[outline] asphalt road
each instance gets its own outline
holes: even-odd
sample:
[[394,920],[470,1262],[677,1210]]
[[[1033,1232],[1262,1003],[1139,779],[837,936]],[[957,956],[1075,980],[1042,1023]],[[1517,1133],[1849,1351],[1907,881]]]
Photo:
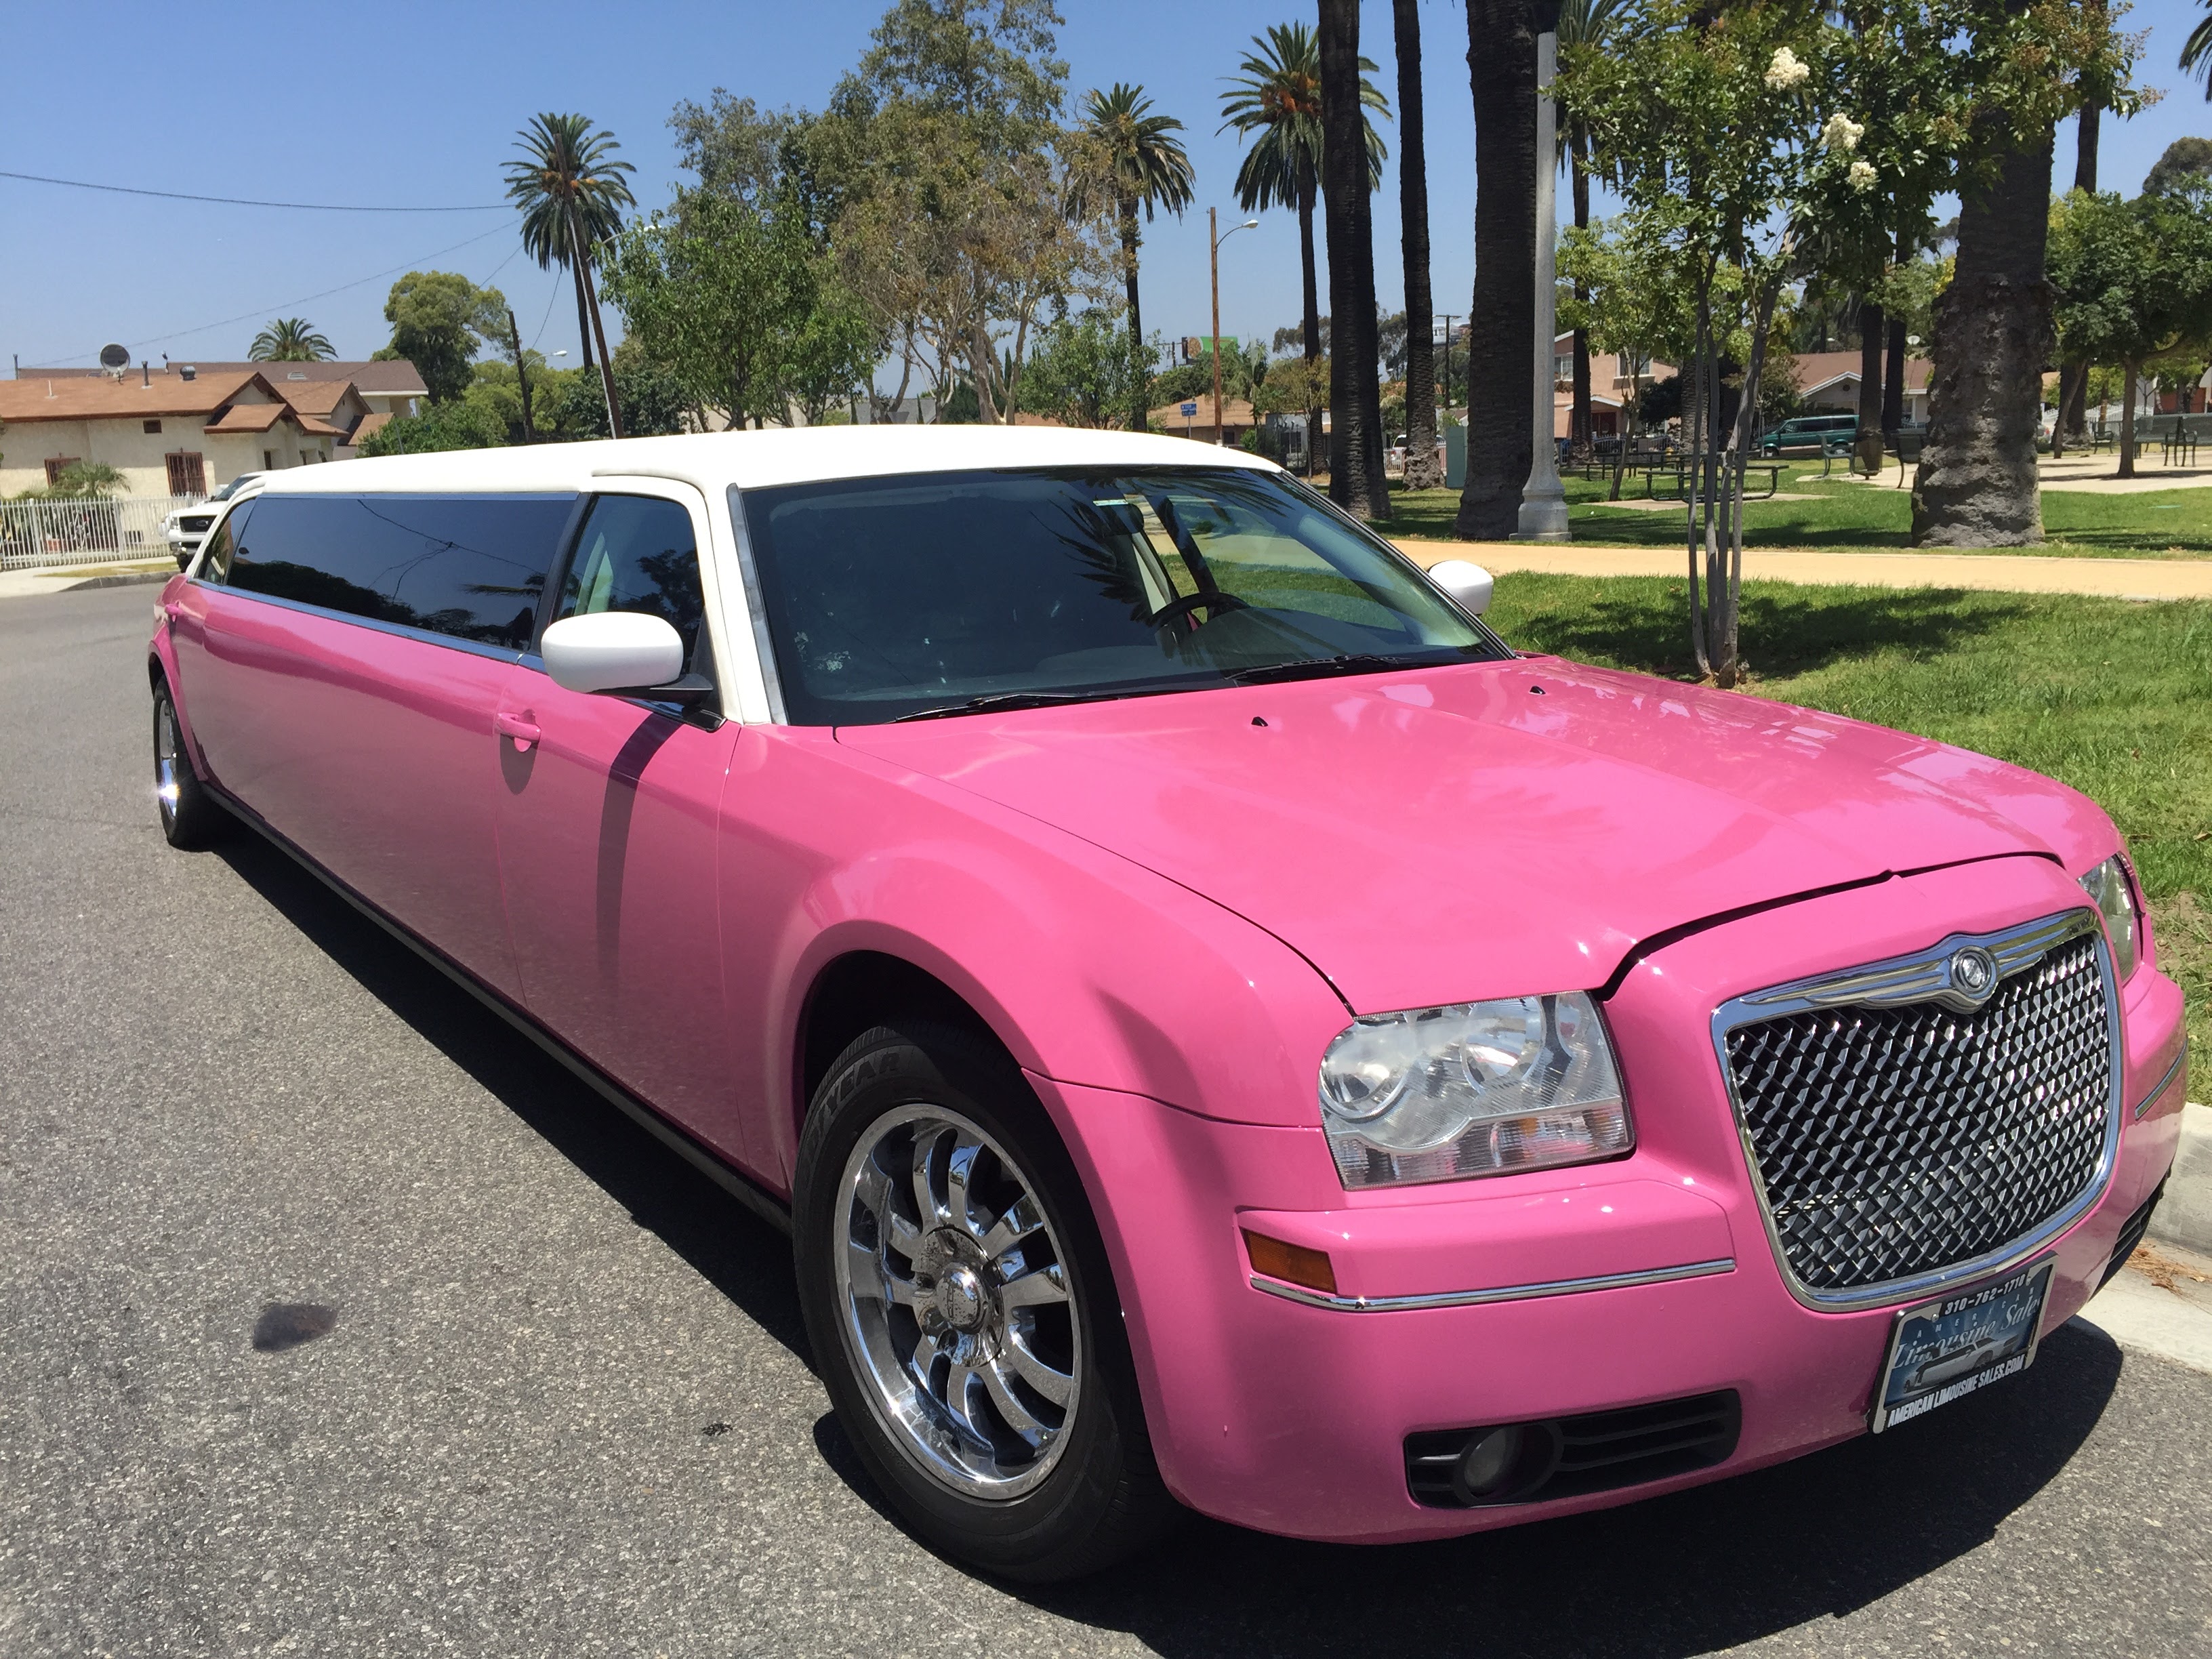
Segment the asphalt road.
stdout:
[[[1443,1545],[1369,1550],[1297,1545],[1193,1520],[1168,1549],[1099,1581],[1045,1593],[1010,1592],[939,1562],[888,1520],[845,1447],[805,1364],[783,1242],[264,845],[242,834],[212,854],[171,854],[155,828],[143,647],[155,591],[142,586],[0,603],[0,1654],[1088,1655],[1908,1653],[2182,1655],[2212,1651],[2212,1378],[2123,1352],[2078,1324],[2052,1334],[2031,1372],[1899,1431],[1741,1480],[1616,1511]],[[270,1315],[271,1304],[313,1304],[336,1316]]]

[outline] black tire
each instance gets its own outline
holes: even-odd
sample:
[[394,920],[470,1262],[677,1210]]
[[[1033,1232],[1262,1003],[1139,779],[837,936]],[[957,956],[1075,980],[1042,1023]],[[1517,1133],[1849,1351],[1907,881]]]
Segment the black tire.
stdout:
[[154,687],[153,730],[156,801],[161,830],[169,845],[181,850],[198,850],[211,844],[222,830],[227,817],[198,775],[176,716],[173,696],[165,681],[157,679]]
[[[815,1360],[847,1437],[890,1504],[924,1541],[944,1555],[1009,1579],[1036,1583],[1062,1582],[1099,1571],[1161,1538],[1181,1512],[1162,1483],[1152,1455],[1110,1268],[1072,1161],[1019,1071],[997,1046],[959,1028],[914,1019],[874,1028],[854,1039],[833,1064],[812,1101],[799,1146],[794,1191],[794,1253],[802,1309]],[[1060,1444],[1039,1483],[1012,1498],[979,1498],[932,1474],[879,1415],[878,1382],[864,1370],[836,1267],[854,1222],[843,1182],[864,1134],[878,1130],[888,1115],[920,1104],[947,1109],[969,1121],[1009,1156],[1042,1208],[1070,1290],[1068,1316],[1078,1325],[1076,1395]]]

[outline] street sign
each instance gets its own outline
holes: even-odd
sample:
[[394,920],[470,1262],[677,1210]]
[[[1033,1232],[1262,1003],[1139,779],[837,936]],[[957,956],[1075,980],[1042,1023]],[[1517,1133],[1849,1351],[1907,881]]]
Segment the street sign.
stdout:
[[1197,412],[1198,405],[1195,400],[1184,401],[1180,406],[1180,412],[1187,417],[1194,416]]

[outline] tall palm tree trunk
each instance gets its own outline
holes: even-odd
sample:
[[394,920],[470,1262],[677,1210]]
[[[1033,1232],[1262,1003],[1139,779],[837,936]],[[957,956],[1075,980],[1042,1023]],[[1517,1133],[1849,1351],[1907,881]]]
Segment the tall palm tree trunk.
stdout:
[[2036,447],[2045,364],[2054,350],[2053,295],[2045,272],[2054,134],[2048,125],[2026,143],[2012,134],[2002,113],[1977,117],[1978,138],[1996,153],[1995,175],[1963,199],[1954,280],[1936,302],[1929,433],[1914,489],[1914,544],[1971,547],[2037,544],[2042,541]]
[[593,366],[595,360],[586,292],[586,278],[582,268],[573,256],[565,262],[570,270],[576,301],[582,367],[588,368]]
[[[2086,392],[2088,363],[2077,356],[2069,356],[2062,362],[2057,413],[2053,429],[2053,454],[2062,454],[2066,440],[2072,437],[2086,438]],[[2077,119],[2077,155],[2074,189],[2094,192],[2097,190],[2101,108],[2099,100],[2086,98]]]
[[[1572,333],[1572,406],[1571,416],[1571,445],[1575,453],[1591,454],[1594,432],[1592,370],[1587,329],[1577,327]],[[1578,230],[1589,228],[1590,194],[1586,162],[1587,135],[1578,129],[1571,134],[1569,146],[1574,223]],[[1577,301],[1588,301],[1586,285],[1578,281],[1572,290]]]
[[617,440],[625,436],[621,421],[611,356],[606,344],[600,309],[592,278],[589,252],[578,222],[572,217],[570,222],[572,257],[588,307],[592,337],[596,342],[599,362],[600,375],[611,436]]
[[1142,366],[1144,335],[1141,329],[1138,259],[1139,240],[1135,200],[1124,195],[1117,204],[1128,317],[1133,380],[1127,429],[1138,433],[1147,430],[1150,377]]
[[1333,413],[1330,496],[1337,503],[1365,520],[1389,516],[1377,376],[1379,343],[1365,127],[1359,88],[1358,0],[1321,0],[1319,35],[1323,109],[1323,177],[1332,316],[1331,399]]
[[[1315,191],[1311,179],[1301,179],[1298,201],[1303,289],[1303,331],[1305,358],[1310,366],[1318,362],[1322,355],[1313,221]],[[1316,407],[1307,411],[1306,465],[1309,474],[1316,470],[1321,461],[1324,410]]]
[[1884,355],[1887,343],[1887,329],[1883,308],[1873,301],[1863,299],[1858,308],[1861,365],[1856,404],[1857,430],[1857,470],[1870,475],[1881,471],[1883,458],[1883,435]]
[[1476,123],[1475,276],[1468,324],[1466,374],[1468,390],[1465,481],[1454,531],[1462,539],[1504,539],[1516,531],[1520,496],[1533,462],[1533,422],[1528,391],[1534,345],[1535,39],[1531,0],[1468,0],[1470,82]]
[[1428,216],[1419,18],[1415,0],[1394,0],[1393,13],[1401,136],[1400,187],[1407,343],[1406,362],[1407,453],[1404,483],[1408,490],[1436,488],[1443,483],[1442,469],[1437,459],[1437,423]]

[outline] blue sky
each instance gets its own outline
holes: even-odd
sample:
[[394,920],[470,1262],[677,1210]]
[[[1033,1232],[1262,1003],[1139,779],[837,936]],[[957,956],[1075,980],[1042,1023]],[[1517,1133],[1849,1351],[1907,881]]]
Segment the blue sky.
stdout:
[[[817,106],[862,51],[882,9],[874,0],[656,4],[427,4],[265,9],[79,3],[13,13],[7,96],[0,101],[0,167],[19,172],[214,195],[410,206],[497,203],[514,131],[537,110],[582,110],[617,134],[643,206],[664,201],[681,179],[665,118],[673,105],[723,87],[769,105]],[[0,179],[0,349],[31,365],[89,363],[106,341],[126,343],[135,357],[236,359],[268,316],[305,314],[349,357],[365,356],[389,337],[380,307],[392,276],[411,267],[458,270],[507,294],[528,341],[549,353],[576,348],[574,303],[519,251],[511,212],[345,215],[190,204]],[[1234,223],[1235,136],[1215,134],[1223,83],[1254,33],[1308,8],[1152,0],[1061,0],[1071,90],[1135,80],[1183,122],[1198,179],[1197,210],[1148,229],[1143,276],[1146,322],[1169,336],[1206,331],[1206,205]],[[1473,137],[1463,5],[1426,0],[1422,7],[1435,304],[1463,313],[1472,280]],[[2143,79],[2169,95],[2133,123],[2106,123],[2100,182],[2130,192],[2172,137],[2212,131],[2212,108],[2172,65],[2200,9],[2196,0],[2144,0],[2128,21],[2150,33]],[[1296,219],[1276,210],[1223,248],[1223,332],[1249,337],[1296,321],[1300,308]],[[1395,131],[1388,132],[1395,166],[1375,204],[1378,292],[1386,307],[1401,303]],[[1389,7],[1373,0],[1364,8],[1364,44],[1395,103]],[[2059,183],[2072,181],[2072,124],[2059,133]]]

